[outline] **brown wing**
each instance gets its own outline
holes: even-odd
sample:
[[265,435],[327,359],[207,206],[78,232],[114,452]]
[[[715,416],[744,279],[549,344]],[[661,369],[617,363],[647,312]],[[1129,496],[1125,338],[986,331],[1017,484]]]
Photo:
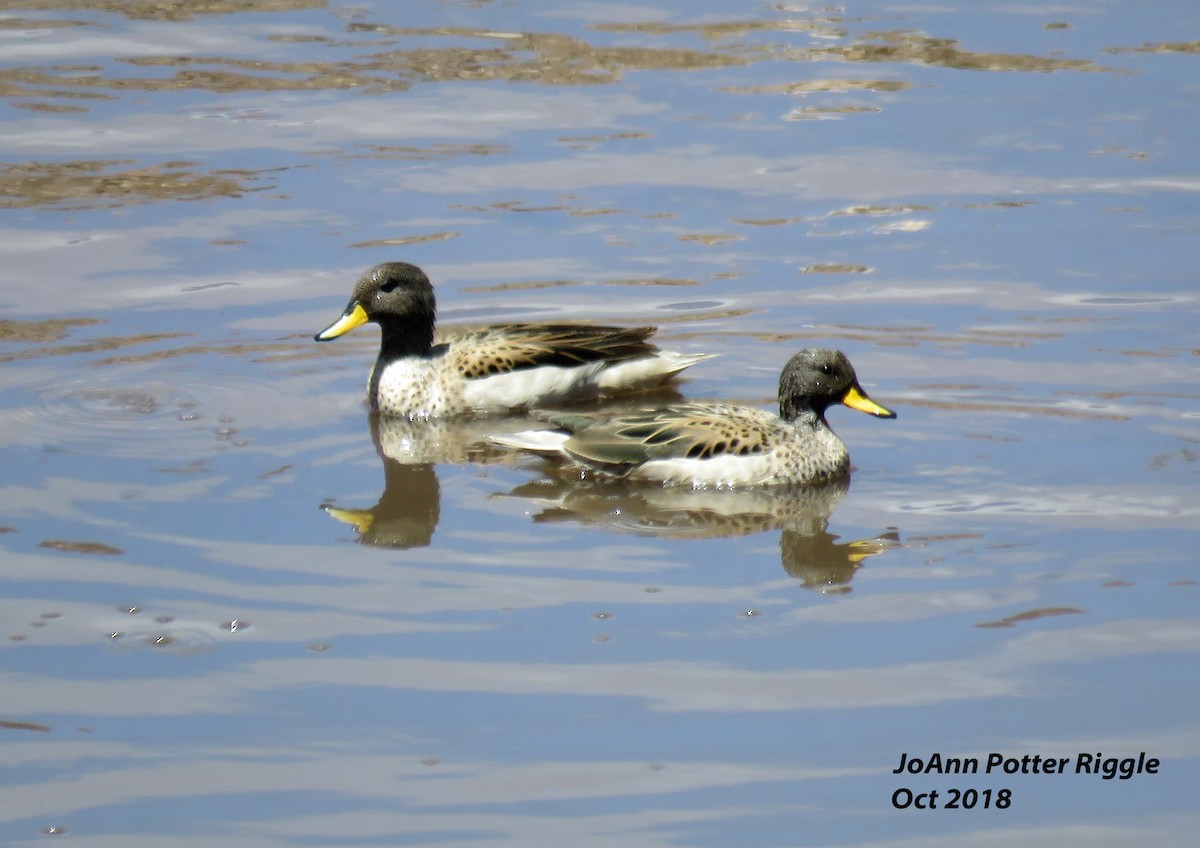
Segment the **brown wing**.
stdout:
[[646,340],[656,331],[654,327],[627,328],[610,326],[563,324],[505,324],[459,334],[448,339],[447,357],[450,365],[467,379],[474,379],[541,366],[574,366],[597,361],[617,361],[649,355],[658,349]]
[[703,459],[721,456],[749,456],[772,450],[782,439],[779,420],[772,414],[759,409],[714,403],[683,403],[606,419],[597,419],[584,426],[553,414],[538,412],[537,417],[565,426],[573,434],[564,445],[567,451],[582,460],[604,465],[635,465],[652,460],[679,459]]

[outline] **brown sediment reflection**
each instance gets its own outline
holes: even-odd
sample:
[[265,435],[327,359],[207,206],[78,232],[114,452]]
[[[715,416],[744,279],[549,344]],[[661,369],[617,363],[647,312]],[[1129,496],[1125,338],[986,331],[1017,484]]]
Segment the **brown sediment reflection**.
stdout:
[[753,32],[769,31],[814,33],[827,38],[844,36],[844,31],[831,20],[804,18],[781,18],[773,20],[744,20],[691,24],[673,24],[662,22],[616,23],[591,24],[588,29],[600,32],[623,33],[644,33],[660,35],[684,33],[696,33],[709,40],[736,39]]
[[111,99],[108,91],[166,92],[184,90],[201,90],[227,93],[256,91],[369,89],[372,93],[406,90],[412,86],[408,81],[377,72],[375,63],[265,61],[222,57],[147,56],[123,58],[116,60],[133,67],[175,69],[170,76],[106,76],[100,66],[60,66],[11,68],[0,72],[0,96],[51,97],[78,99]]
[[100,366],[167,360],[189,355],[219,354],[238,357],[254,354],[259,356],[250,357],[252,361],[282,361],[313,358],[327,354],[314,351],[311,345],[304,344],[311,338],[306,334],[294,336],[292,341],[256,343],[214,343],[191,345],[136,354],[129,354],[96,360],[93,364]]
[[[0,363],[24,360],[29,360],[57,356],[91,353],[120,349],[128,346],[155,342],[185,337],[188,333],[161,333],[157,334],[143,334],[121,337],[106,337],[76,344],[27,349],[12,353],[0,354]],[[92,321],[88,323],[99,323]]]
[[574,280],[546,280],[542,281],[522,281],[488,285],[470,286],[459,288],[462,293],[474,293],[533,290],[579,286],[586,285],[586,281]]
[[1055,405],[1045,404],[993,401],[976,401],[964,400],[946,401],[911,398],[905,398],[906,406],[955,411],[966,411],[1013,415],[1040,415],[1058,418],[1115,421],[1125,421],[1131,419],[1130,415],[1087,409],[1082,410]]
[[53,206],[69,209],[109,208],[168,200],[199,200],[217,197],[239,197],[248,192],[262,190],[274,185],[256,185],[269,170],[218,170],[203,172],[195,162],[175,161],[126,169],[134,160],[77,160],[62,162],[34,162],[0,164],[0,208],[18,208]]
[[[184,356],[212,354],[249,358],[255,361],[280,361],[312,358],[319,355],[307,342],[308,334],[298,334],[286,339],[264,342],[213,342],[166,347],[141,353],[130,353],[96,359],[87,364],[102,366],[169,360]],[[0,363],[34,360],[45,358],[117,351],[136,346],[191,338],[193,334],[184,332],[135,334],[126,336],[110,336],[69,344],[28,348],[0,354]],[[71,329],[105,323],[99,319],[79,318],[29,322],[0,319],[0,342],[47,342],[61,340]]]
[[738,44],[723,53],[690,49],[619,46],[597,46],[576,37],[554,33],[500,32],[458,28],[415,29],[369,24],[352,24],[351,32],[369,32],[395,36],[448,36],[478,39],[494,46],[483,47],[423,48],[376,54],[371,58],[371,65],[416,81],[422,82],[501,80],[559,85],[584,85],[617,82],[627,70],[685,70],[742,65],[773,52],[768,46]]
[[827,214],[831,217],[842,216],[887,216],[908,214],[914,212],[932,211],[933,207],[921,204],[903,204],[897,205],[868,204],[864,205],[856,205],[838,209]]
[[15,3],[4,3],[1,7],[13,7],[28,10],[90,10],[122,15],[132,19],[174,21],[187,21],[203,15],[216,15],[246,12],[258,13],[322,8],[327,5],[326,0],[20,0]]
[[[82,21],[60,20],[44,18],[40,19],[33,19],[17,17],[0,18],[0,30],[22,30],[59,29],[75,27],[91,26],[91,24]],[[25,9],[38,8],[35,2],[19,2],[10,5]],[[1,3],[0,8],[7,8],[10,3]]]
[[[699,286],[699,281],[680,278],[628,278],[611,280],[561,280],[508,282],[499,284],[463,287],[458,290],[465,293],[478,293],[543,289],[592,285],[623,286],[640,287],[649,286],[682,287]],[[655,317],[655,321],[662,320]]]
[[748,219],[742,218],[735,218],[733,222],[749,226],[780,226],[803,222],[808,219],[800,217],[788,217],[784,218]]
[[629,214],[626,210],[611,208],[597,208],[593,209],[576,209],[568,210],[567,214],[573,217],[590,217],[619,214]]
[[[953,348],[972,346],[982,347],[1023,348],[1039,343],[1061,339],[1063,334],[1010,330],[965,330],[961,332],[937,332],[932,327],[914,326],[890,327],[886,326],[831,324],[811,324],[797,331],[733,330],[709,329],[695,333],[680,333],[674,338],[687,339],[703,338],[746,339],[768,343],[827,342],[831,340],[862,342],[883,347],[917,347],[923,345],[934,345]],[[709,313],[690,313],[682,319],[691,322],[722,320],[752,314],[755,310],[729,310]],[[655,322],[664,323],[672,319],[655,317]]]
[[359,159],[413,161],[436,161],[461,156],[482,156],[504,154],[512,151],[508,145],[457,143],[446,142],[423,147],[408,145],[367,145],[362,152],[349,153],[338,150],[321,152],[337,157],[341,161],[349,161]]
[[820,263],[806,266],[799,271],[800,274],[850,274],[867,273],[871,270],[869,266],[845,263]]
[[12,730],[19,730],[39,732],[50,732],[53,728],[47,725],[30,722],[7,720],[0,720],[0,728]]
[[1114,54],[1123,53],[1200,53],[1200,40],[1190,42],[1151,42],[1145,43],[1138,47],[1116,47],[1106,48],[1105,52]]
[[595,149],[604,142],[615,140],[644,140],[654,138],[653,134],[647,132],[633,131],[606,134],[571,136],[559,136],[558,141],[571,149],[578,150],[590,150]]
[[122,555],[124,550],[103,543],[91,541],[78,541],[54,539],[48,539],[39,543],[38,547],[53,550],[93,555],[105,555],[109,556]]
[[744,240],[744,236],[732,234],[709,233],[682,234],[677,239],[684,242],[697,242],[708,246],[722,245],[734,241]]
[[45,343],[58,341],[66,337],[73,328],[93,325],[104,323],[98,318],[64,318],[39,321],[22,321],[7,319],[0,319],[0,343],[13,342]]
[[[607,207],[591,208],[573,206],[566,202],[559,204],[534,206],[523,200],[506,200],[484,205],[451,204],[450,208],[473,212],[507,212],[520,213],[563,212],[569,216],[581,218],[622,214],[626,215],[635,214],[630,210]],[[639,217],[669,217],[670,213],[654,215],[639,214]],[[564,198],[564,202],[576,199],[572,196]]]
[[[753,43],[742,37],[752,32],[814,32],[824,39],[845,38],[845,33],[824,19],[784,19],[703,24],[613,23],[591,25],[593,32],[669,34],[694,32],[720,44],[716,49],[594,44],[578,37],[557,33],[485,30],[466,27],[408,28],[365,22],[348,25],[350,39],[338,41],[322,36],[276,34],[275,43],[304,42],[333,50],[356,49],[360,54],[298,61],[223,56],[149,55],[117,58],[126,67],[168,70],[167,75],[112,75],[100,65],[27,66],[0,70],[0,96],[43,98],[30,108],[56,109],[47,99],[64,98],[79,100],[112,97],[108,92],[195,90],[226,92],[325,90],[350,90],[371,94],[403,91],[417,83],[503,80],[551,85],[588,85],[617,83],[627,71],[660,70],[678,71],[743,66],[756,62],[777,60],[915,63],[964,69],[1038,72],[1059,71],[1110,71],[1088,60],[1001,53],[978,53],[961,48],[956,41],[912,32],[878,32],[852,44],[805,46]],[[136,18],[183,21],[197,15],[317,7],[319,2],[244,3],[41,3],[35,8],[112,10]],[[912,85],[904,81],[835,79],[725,88],[721,90],[760,93],[772,91],[796,95],[817,92],[896,91]],[[404,38],[469,40],[477,43],[391,49]],[[1161,49],[1191,50],[1191,45],[1175,44]],[[78,103],[68,108],[74,112],[85,107]]]
[[1097,65],[1089,60],[1002,53],[976,52],[962,49],[956,39],[936,38],[912,31],[900,31],[873,34],[868,41],[848,45],[813,48],[804,52],[811,58],[834,58],[854,62],[904,62],[966,70],[1016,71],[1032,72],[1070,71],[1089,72],[1115,72],[1115,69]]
[[860,79],[823,79],[788,83],[741,86],[722,86],[718,90],[732,93],[753,94],[777,94],[800,95],[814,93],[843,93],[853,91],[877,91],[896,92],[912,88],[912,83],[902,80]]
[[76,114],[85,113],[88,111],[85,107],[81,106],[64,103],[47,103],[29,101],[25,102],[14,102],[12,105],[16,108],[22,108],[30,111],[61,114]]
[[846,106],[822,107],[803,107],[794,109],[783,116],[783,120],[789,121],[810,120],[827,120],[844,115],[857,114],[875,114],[883,111],[878,107],[870,106],[860,106],[844,105]]
[[1200,396],[1194,393],[1180,392],[1136,390],[1121,390],[1087,391],[1072,389],[1060,389],[1055,394],[1069,397],[1074,396],[1107,400],[1139,399],[1150,400],[1181,400],[1194,402],[1200,402]]
[[440,232],[420,235],[398,237],[353,243],[348,247],[357,248],[395,246],[404,246],[429,242],[442,241],[456,238],[461,234],[455,231]]
[[396,70],[387,62],[368,61],[357,65],[341,61],[329,62],[305,61],[271,61],[208,56],[203,57],[183,56],[150,56],[123,59],[124,63],[138,67],[160,67],[176,69],[171,77],[124,78],[92,82],[111,88],[153,91],[188,90],[204,90],[220,92],[330,90],[367,89],[374,93],[404,91],[411,87],[410,81],[394,76]]
[[1010,628],[1016,624],[1048,617],[1081,614],[1086,614],[1085,610],[1072,607],[1050,607],[1032,610],[1011,615],[992,621],[976,623],[975,627],[982,628]]

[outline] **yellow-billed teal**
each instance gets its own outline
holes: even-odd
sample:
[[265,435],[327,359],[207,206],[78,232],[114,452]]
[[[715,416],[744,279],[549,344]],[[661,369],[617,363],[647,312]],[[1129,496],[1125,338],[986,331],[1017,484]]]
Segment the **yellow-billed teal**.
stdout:
[[551,424],[555,429],[532,430],[493,438],[497,443],[539,453],[563,454],[578,464],[604,475],[698,487],[735,487],[765,485],[808,485],[845,477],[850,467],[848,450],[824,419],[827,408],[836,402],[881,418],[894,418],[896,414],[871,400],[864,392],[847,357],[839,351],[809,348],[794,355],[782,370],[779,385],[779,415],[752,407],[712,402],[681,403],[608,417],[536,410],[534,416]]
[[407,262],[389,262],[372,267],[357,282],[343,316],[314,337],[318,342],[334,339],[365,323],[374,322],[381,327],[381,348],[368,382],[368,401],[383,414],[415,419],[467,413],[494,413],[540,405],[550,405],[661,385],[686,368],[712,355],[665,352],[647,341],[656,329],[560,323],[546,324],[522,323],[495,325],[454,335],[434,344],[436,309],[433,287],[423,270]]

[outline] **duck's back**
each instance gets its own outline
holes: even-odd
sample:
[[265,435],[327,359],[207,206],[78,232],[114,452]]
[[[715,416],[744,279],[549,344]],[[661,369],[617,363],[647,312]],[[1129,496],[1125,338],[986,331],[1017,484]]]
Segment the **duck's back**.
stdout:
[[647,341],[654,329],[565,324],[504,324],[447,336],[428,353],[377,362],[370,384],[371,401],[382,414],[412,417],[430,417],[468,413],[491,413],[542,405],[554,405],[594,397],[602,393],[655,385],[707,356],[670,354],[660,351]]

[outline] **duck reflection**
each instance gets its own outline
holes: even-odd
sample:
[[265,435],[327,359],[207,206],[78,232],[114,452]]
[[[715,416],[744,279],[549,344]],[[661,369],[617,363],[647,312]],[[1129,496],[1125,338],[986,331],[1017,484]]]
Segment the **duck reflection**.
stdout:
[[411,420],[372,413],[367,418],[373,444],[384,466],[384,490],[375,506],[365,509],[345,508],[329,503],[322,504],[322,509],[332,517],[355,528],[359,543],[379,547],[403,549],[429,546],[440,518],[440,486],[435,466],[440,463],[462,464],[509,461],[511,453],[488,443],[486,437],[489,432],[515,430],[528,426],[528,420],[519,417],[478,420]]
[[[713,491],[602,478],[566,464],[543,458],[538,478],[494,496],[527,500],[534,523],[574,522],[606,527],[618,532],[686,539],[733,537],[778,531],[782,569],[806,588],[824,594],[849,593],[852,579],[865,560],[900,544],[896,530],[865,539],[845,540],[827,530],[829,518],[850,487],[848,476],[817,486]],[[515,433],[529,428],[529,420],[522,416],[416,421],[371,413],[367,419],[372,441],[384,468],[384,488],[376,504],[368,508],[349,508],[327,503],[321,506],[328,515],[354,528],[359,544],[399,550],[430,546],[440,518],[440,488],[437,464],[530,463],[529,454],[502,447],[489,440],[498,433]]]
[[365,509],[348,509],[326,503],[321,506],[328,515],[355,528],[359,543],[379,547],[404,549],[429,546],[440,518],[440,488],[434,465],[425,463],[406,465],[384,457],[385,488],[379,500],[373,507]]
[[[326,502],[320,507],[332,517],[354,528],[360,543],[378,547],[402,549],[429,546],[440,518],[440,486],[436,469],[437,464],[453,465],[508,463],[526,460],[526,456],[489,440],[497,435],[512,434],[529,428],[530,420],[521,415],[414,420],[371,412],[366,418],[373,445],[383,464],[384,490],[375,506],[368,508],[347,508]],[[664,403],[678,401],[682,395],[669,387],[643,393],[627,403]],[[579,408],[600,407],[582,403]]]
[[826,529],[831,514],[850,486],[846,477],[817,486],[784,489],[700,490],[677,486],[660,486],[593,477],[547,461],[540,479],[521,485],[505,496],[526,499],[536,508],[531,519],[536,523],[573,521],[637,534],[694,539],[742,536],[780,530],[780,553],[783,570],[808,589],[825,594],[849,593],[852,577],[865,560],[899,544],[899,534],[893,529],[874,537],[846,542]]

